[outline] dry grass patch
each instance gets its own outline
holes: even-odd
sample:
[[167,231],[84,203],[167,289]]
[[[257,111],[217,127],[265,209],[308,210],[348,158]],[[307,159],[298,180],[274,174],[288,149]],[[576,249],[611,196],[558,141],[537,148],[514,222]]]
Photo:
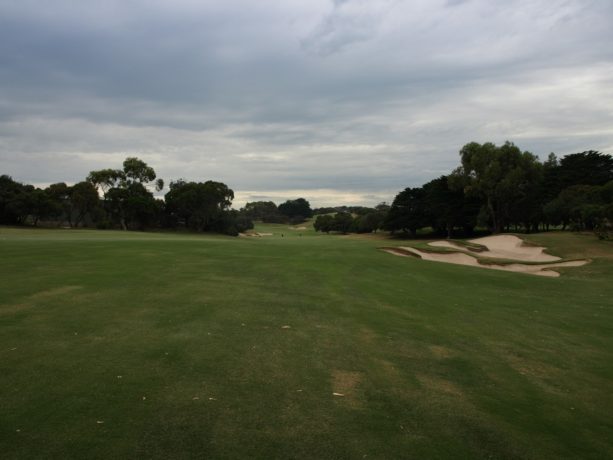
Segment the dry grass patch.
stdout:
[[332,386],[334,395],[354,406],[360,406],[359,392],[358,387],[363,379],[363,375],[361,372],[337,370],[333,370],[332,373]]
[[77,286],[69,285],[56,288],[48,289],[32,294],[25,298],[24,301],[14,304],[0,306],[0,315],[10,315],[23,312],[32,308],[51,299],[69,294],[78,290],[82,289],[82,286]]
[[361,328],[359,336],[360,340],[366,344],[370,345],[371,344],[376,340],[378,336],[372,329],[366,328]]
[[455,354],[450,348],[442,346],[434,345],[429,347],[429,349],[433,356],[438,359],[444,359],[452,357]]
[[456,385],[452,382],[441,378],[430,375],[422,374],[418,374],[417,378],[421,385],[425,387],[429,390],[440,394],[440,393],[455,397],[464,399],[465,395],[463,391]]
[[68,286],[63,286],[55,288],[45,290],[35,293],[28,297],[29,300],[37,300],[46,299],[51,297],[55,297],[63,295],[82,289],[82,286],[66,285]]

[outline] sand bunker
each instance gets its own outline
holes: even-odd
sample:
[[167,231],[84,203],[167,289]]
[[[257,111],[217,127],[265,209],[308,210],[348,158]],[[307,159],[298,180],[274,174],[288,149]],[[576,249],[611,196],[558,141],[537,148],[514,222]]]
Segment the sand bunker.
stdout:
[[[497,235],[472,240],[468,242],[484,246],[484,250],[470,254],[471,249],[463,245],[448,241],[437,241],[428,244],[434,247],[444,247],[464,252],[439,253],[424,251],[412,247],[386,248],[386,252],[401,256],[415,256],[425,260],[500,270],[525,273],[542,276],[555,277],[561,276],[554,268],[583,266],[589,260],[577,260],[556,262],[562,259],[545,253],[543,247],[525,245],[523,240],[513,235]],[[492,259],[503,259],[507,261],[519,261],[516,263],[508,263],[500,264],[492,263]],[[480,257],[490,259],[487,263],[480,261]],[[533,262],[554,262],[550,263],[537,264]],[[532,262],[529,264],[520,262]]]
[[[525,245],[523,240],[514,235],[496,235],[470,240],[469,243],[475,243],[487,247],[487,250],[479,252],[479,255],[483,257],[505,259],[534,262],[549,262],[561,260],[561,258],[544,253],[545,248],[541,247]],[[470,250],[470,248],[448,241],[437,241],[428,244],[438,247],[447,247],[462,250]]]
[[239,236],[242,237],[256,237],[273,236],[273,233],[265,233],[253,232],[249,232],[247,233],[239,233]]

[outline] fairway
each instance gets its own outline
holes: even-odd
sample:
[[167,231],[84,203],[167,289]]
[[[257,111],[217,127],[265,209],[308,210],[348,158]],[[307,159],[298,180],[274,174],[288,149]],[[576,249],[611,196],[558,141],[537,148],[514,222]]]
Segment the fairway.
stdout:
[[561,269],[562,277],[550,278],[392,256],[376,248],[385,245],[405,246],[408,241],[372,236],[327,235],[280,225],[256,225],[256,231],[270,236],[237,238],[204,234],[0,228],[0,452],[3,459],[50,458],[64,459],[99,458],[339,458],[356,459],[433,458],[613,458],[613,245],[588,234],[556,233],[529,235],[529,241],[548,248],[551,254],[565,258],[590,258],[588,266]]

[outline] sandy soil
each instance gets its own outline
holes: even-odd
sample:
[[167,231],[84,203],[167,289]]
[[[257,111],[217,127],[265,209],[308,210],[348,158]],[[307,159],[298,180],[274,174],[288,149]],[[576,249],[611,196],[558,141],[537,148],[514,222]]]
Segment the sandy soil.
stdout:
[[[488,247],[487,251],[477,253],[483,257],[506,259],[535,262],[550,262],[559,260],[561,258],[544,253],[544,247],[528,246],[523,246],[523,240],[514,235],[496,235],[470,240],[469,242],[478,244]],[[438,247],[446,247],[463,250],[467,250],[466,247],[447,241],[437,241],[428,244]]]
[[[545,248],[529,246],[524,246],[521,239],[513,235],[497,235],[472,240],[470,241],[488,247],[487,251],[478,252],[478,256],[496,259],[518,260],[518,263],[506,264],[481,264],[476,256],[459,252],[446,254],[425,252],[411,247],[400,247],[405,251],[409,252],[425,260],[471,266],[499,270],[525,273],[542,276],[557,277],[561,275],[552,269],[563,267],[575,267],[585,265],[588,261],[582,260],[542,264],[523,264],[522,261],[539,262],[554,262],[562,259],[558,257],[543,253]],[[429,244],[436,247],[445,247],[467,251],[466,247],[447,241],[437,241]],[[389,250],[388,252],[397,255],[408,255]]]
[[501,265],[489,264],[480,264],[476,258],[467,254],[459,253],[455,253],[445,254],[424,252],[414,248],[406,247],[401,248],[413,253],[425,260],[472,266],[483,268],[532,274],[542,276],[557,277],[561,274],[551,269],[562,267],[573,267],[585,265],[588,261],[573,261],[556,263],[542,264],[521,264],[521,263]]

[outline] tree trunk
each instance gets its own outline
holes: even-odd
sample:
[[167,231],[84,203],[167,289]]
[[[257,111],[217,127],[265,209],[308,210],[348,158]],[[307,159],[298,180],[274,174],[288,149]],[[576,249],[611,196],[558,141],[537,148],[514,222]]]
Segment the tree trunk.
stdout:
[[492,202],[490,197],[488,197],[487,202],[487,206],[491,216],[492,220],[492,232],[496,234],[501,232],[502,229],[501,224],[499,221]]

